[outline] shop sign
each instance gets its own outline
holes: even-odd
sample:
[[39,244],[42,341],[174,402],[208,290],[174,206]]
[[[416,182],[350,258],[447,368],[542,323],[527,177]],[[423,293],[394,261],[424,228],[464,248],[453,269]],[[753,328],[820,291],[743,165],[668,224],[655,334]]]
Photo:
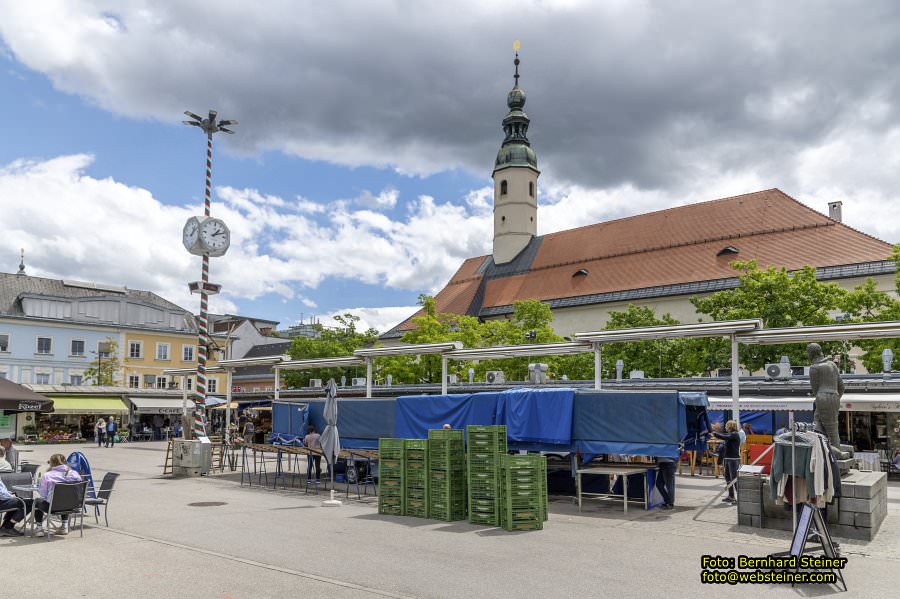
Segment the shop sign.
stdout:
[[40,411],[42,406],[43,405],[39,402],[20,401],[18,405],[18,411]]

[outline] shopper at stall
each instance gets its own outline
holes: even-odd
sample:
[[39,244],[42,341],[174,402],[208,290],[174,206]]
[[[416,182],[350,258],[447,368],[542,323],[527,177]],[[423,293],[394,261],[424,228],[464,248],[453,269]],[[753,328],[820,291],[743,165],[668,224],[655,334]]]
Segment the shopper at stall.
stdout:
[[[41,478],[37,492],[39,496],[34,503],[34,516],[37,527],[36,536],[44,536],[43,522],[44,516],[49,509],[49,499],[51,491],[57,483],[66,482],[77,482],[82,480],[80,474],[69,466],[64,455],[60,454],[53,454],[48,461],[49,469]],[[61,515],[62,527],[55,532],[62,535],[68,534],[69,524],[67,515]]]
[[11,464],[7,461],[6,456],[6,451],[0,446],[0,473],[7,473],[14,472],[14,469]]
[[254,424],[252,420],[248,418],[245,423],[243,427],[242,436],[245,443],[255,443],[255,428]]
[[116,435],[118,431],[118,425],[116,421],[114,416],[110,416],[107,422],[106,427],[106,448],[114,447]]
[[6,438],[0,439],[0,446],[6,451],[6,458],[12,467],[14,472],[17,470],[19,461],[18,452],[13,445],[13,440],[8,437]]
[[725,478],[728,490],[728,496],[723,501],[732,503],[736,503],[736,482],[733,486],[731,483],[737,479],[737,474],[740,464],[740,458],[741,438],[738,425],[735,420],[729,420],[725,426],[725,433],[712,432],[713,436],[725,441],[723,453]]
[[655,486],[662,496],[663,500],[663,504],[662,509],[674,509],[674,503],[675,479],[676,465],[675,460],[670,457],[657,457],[658,474],[655,482]]
[[23,520],[28,512],[31,508],[32,502],[29,498],[21,501],[10,492],[6,487],[4,483],[0,479],[0,510],[15,509],[15,511],[0,513],[0,520],[2,520],[2,524],[0,524],[0,534],[11,536],[18,536],[22,534],[13,527]]
[[[320,435],[315,431],[315,427],[311,425],[307,427],[308,433],[303,440],[304,446],[311,449],[315,449],[321,451],[321,446]],[[310,454],[308,457],[308,462],[307,479],[311,477],[312,470],[314,464],[317,481],[321,478],[321,454],[315,455]]]
[[105,438],[106,427],[107,423],[105,419],[101,416],[97,421],[94,427],[95,437],[97,442],[97,446],[100,447],[102,446]]

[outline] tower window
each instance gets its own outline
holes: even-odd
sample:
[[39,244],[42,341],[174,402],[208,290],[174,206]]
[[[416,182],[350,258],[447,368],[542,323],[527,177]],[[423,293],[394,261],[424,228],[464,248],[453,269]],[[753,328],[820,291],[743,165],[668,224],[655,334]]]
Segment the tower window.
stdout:
[[500,186],[500,196],[507,195],[508,191],[508,184],[506,180],[502,180]]
[[530,197],[534,197],[534,182],[529,182],[529,195]]
[[503,216],[501,218],[501,222],[505,222],[506,218],[507,217]]

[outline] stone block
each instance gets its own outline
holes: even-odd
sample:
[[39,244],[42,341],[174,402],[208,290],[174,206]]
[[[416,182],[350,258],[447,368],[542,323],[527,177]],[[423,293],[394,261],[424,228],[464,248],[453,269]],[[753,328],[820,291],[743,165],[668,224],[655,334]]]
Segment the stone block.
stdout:
[[758,488],[753,490],[745,489],[739,489],[739,496],[741,501],[745,501],[756,503],[761,503],[761,490]]
[[848,510],[840,510],[838,518],[838,524],[846,526],[855,526],[855,521],[856,513]]
[[878,530],[874,528],[853,527],[840,525],[830,530],[833,537],[840,537],[844,538],[869,541],[873,540]]
[[760,516],[751,516],[751,526],[755,528],[762,528],[763,526],[763,518]]
[[878,506],[882,502],[882,498],[865,499],[845,497],[841,499],[841,509],[843,510],[861,513],[872,513]]
[[738,513],[744,515],[753,515],[759,517],[763,513],[762,509],[762,505],[760,503],[744,502],[738,504]]
[[738,514],[738,525],[743,526],[752,526],[752,518],[750,515],[746,515]]

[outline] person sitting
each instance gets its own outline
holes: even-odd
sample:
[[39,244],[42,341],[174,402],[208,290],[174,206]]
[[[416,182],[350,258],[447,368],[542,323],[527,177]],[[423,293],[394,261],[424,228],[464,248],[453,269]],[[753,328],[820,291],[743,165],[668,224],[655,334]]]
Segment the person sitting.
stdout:
[[[321,437],[315,430],[315,426],[308,425],[308,433],[303,440],[304,446],[311,449],[315,449],[321,451]],[[308,465],[307,478],[310,478],[314,464],[316,476],[315,480],[319,480],[321,476],[321,454],[308,454]]]
[[0,473],[9,473],[14,472],[14,468],[6,458],[6,450],[0,446]]
[[[57,483],[66,482],[78,482],[82,480],[81,475],[69,466],[64,455],[60,454],[53,454],[48,461],[49,470],[41,477],[38,490],[39,497],[34,501],[34,515],[37,527],[36,536],[44,536],[43,518],[50,508],[49,500],[51,491]],[[62,527],[56,531],[56,534],[64,535],[68,534],[69,528],[68,515],[62,515]]]
[[11,465],[14,471],[17,469],[19,460],[18,456],[18,452],[13,445],[13,439],[8,437],[0,439],[0,446],[6,451],[6,459]]
[[[14,509],[14,511],[0,513],[0,520],[2,520],[2,524],[0,524],[0,533],[9,536],[21,536],[23,533],[15,529],[15,525],[24,520],[27,513],[31,508],[31,500],[21,500],[21,501],[10,492],[5,485],[0,479],[0,510],[9,510]],[[23,509],[23,501],[25,505]]]

